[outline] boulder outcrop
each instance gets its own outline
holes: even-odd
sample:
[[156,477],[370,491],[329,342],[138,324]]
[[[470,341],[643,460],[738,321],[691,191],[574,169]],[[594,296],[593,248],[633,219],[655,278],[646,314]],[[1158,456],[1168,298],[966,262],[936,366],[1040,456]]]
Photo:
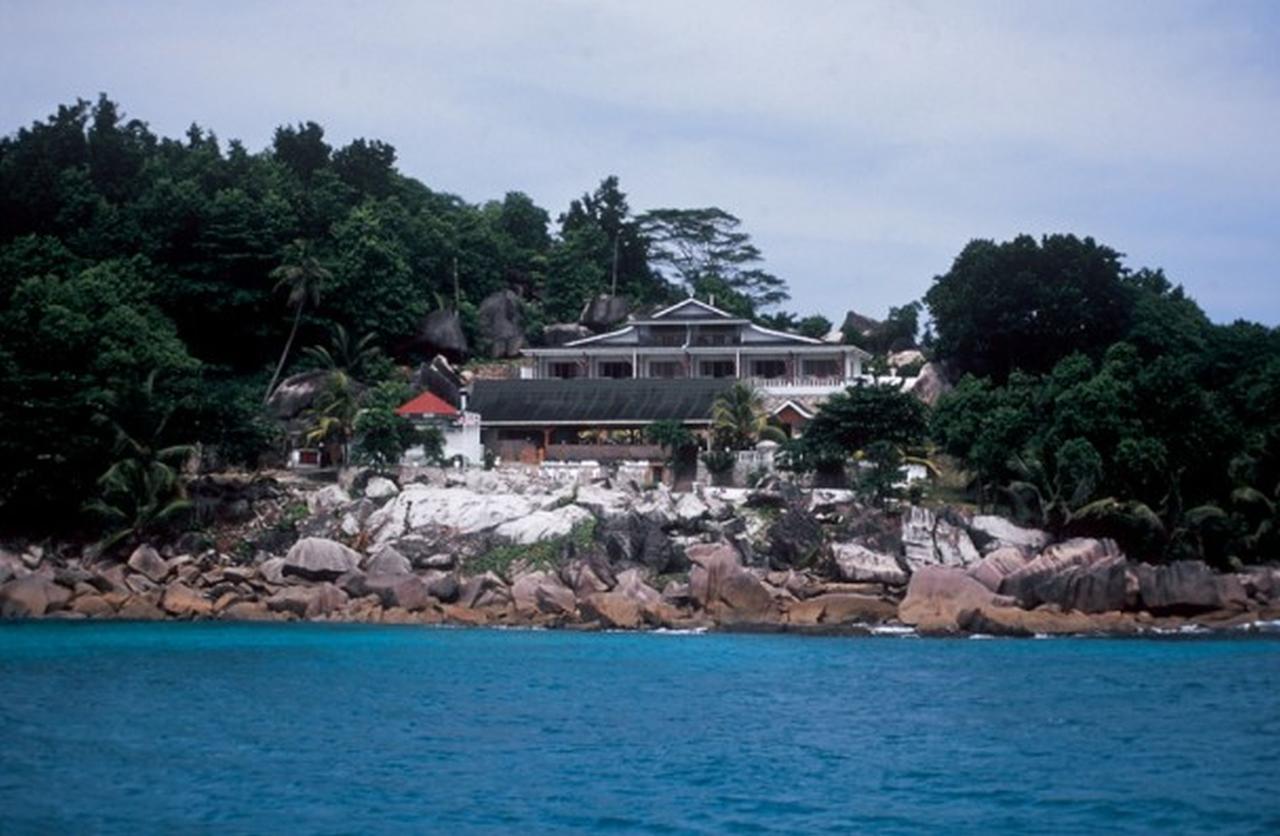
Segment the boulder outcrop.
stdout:
[[292,546],[281,564],[281,573],[283,577],[295,576],[312,581],[333,581],[344,574],[359,570],[360,555],[348,547],[334,541],[320,538],[303,538]]

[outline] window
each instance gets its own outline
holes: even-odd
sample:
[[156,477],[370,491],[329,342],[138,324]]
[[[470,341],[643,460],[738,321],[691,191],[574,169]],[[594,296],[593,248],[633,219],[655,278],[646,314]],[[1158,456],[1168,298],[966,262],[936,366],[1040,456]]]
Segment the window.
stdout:
[[678,328],[654,328],[651,332],[652,344],[659,346],[672,347],[683,346],[687,335],[684,327]]
[[684,377],[683,363],[676,361],[651,361],[649,365],[649,373],[651,378],[673,378]]
[[803,362],[804,375],[813,377],[833,378],[842,377],[841,365],[840,361],[832,359],[810,359]]
[[735,376],[735,363],[731,360],[703,360],[700,364],[700,376],[707,378],[723,378]]
[[785,360],[777,359],[758,359],[751,361],[752,376],[760,378],[773,379],[787,377],[787,365]]
[[580,372],[580,367],[578,362],[575,361],[571,362],[552,362],[549,368],[551,378],[570,379],[578,377]]
[[695,344],[701,346],[711,346],[728,345],[734,342],[734,338],[735,333],[734,329],[721,327],[714,328],[702,328],[696,332],[695,340]]
[[632,365],[630,361],[608,361],[599,363],[599,376],[603,378],[611,378],[615,379],[628,378],[632,377]]

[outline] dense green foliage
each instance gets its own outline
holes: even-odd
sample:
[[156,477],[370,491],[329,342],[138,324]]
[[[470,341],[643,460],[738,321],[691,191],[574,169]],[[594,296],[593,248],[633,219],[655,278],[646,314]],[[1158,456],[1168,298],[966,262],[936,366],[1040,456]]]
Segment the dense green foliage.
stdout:
[[959,458],[973,475],[977,500],[1006,507],[1033,523],[1071,531],[1115,536],[1139,556],[1152,560],[1202,556],[1217,563],[1276,558],[1275,508],[1280,496],[1270,470],[1280,419],[1280,332],[1246,322],[1218,326],[1158,271],[1126,272],[1113,250],[1069,236],[1052,236],[1038,244],[1026,236],[1004,244],[973,242],[926,295],[937,331],[936,354],[952,368],[969,372],[938,404],[932,419],[933,435],[942,450]]
[[783,461],[789,469],[799,472],[814,472],[829,477],[841,474],[850,458],[875,447],[877,462],[887,463],[887,456],[878,445],[913,446],[923,442],[927,431],[926,407],[912,395],[904,393],[895,385],[857,385],[832,396],[822,404],[816,416],[808,423],[802,436],[786,444],[783,450]]
[[[684,296],[685,275],[665,277],[650,262],[703,228],[672,226],[659,248],[632,212],[616,178],[608,177],[559,216],[554,235],[549,213],[520,191],[476,206],[399,173],[392,145],[362,138],[335,149],[315,122],[279,127],[269,148],[257,153],[193,124],[182,139],[160,137],[105,96],[59,107],[53,115],[0,140],[0,398],[0,456],[0,523],[50,530],[97,492],[96,481],[112,462],[113,436],[98,416],[129,424],[128,405],[149,374],[156,373],[155,398],[174,412],[165,443],[197,443],[207,465],[255,464],[263,454],[278,455],[282,433],[262,412],[263,399],[289,374],[321,365],[344,371],[354,386],[335,386],[315,419],[324,429],[317,437],[338,450],[355,441],[365,387],[405,377],[397,369],[427,358],[417,340],[425,315],[444,307],[456,314],[473,354],[487,347],[478,330],[477,306],[492,292],[513,289],[521,301],[526,330],[535,340],[545,323],[575,320],[587,299],[614,291],[640,304],[665,304]],[[752,267],[760,257],[728,212],[698,209],[738,244],[704,265],[703,274],[729,282],[755,306],[786,298],[782,283]],[[350,335],[348,347],[378,348],[382,360],[363,370],[303,348],[328,343],[338,327]],[[391,421],[377,430],[385,442]]]

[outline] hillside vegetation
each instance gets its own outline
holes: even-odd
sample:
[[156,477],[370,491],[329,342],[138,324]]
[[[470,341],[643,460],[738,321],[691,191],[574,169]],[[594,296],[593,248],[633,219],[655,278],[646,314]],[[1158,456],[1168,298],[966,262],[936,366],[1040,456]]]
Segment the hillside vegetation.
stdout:
[[[186,510],[177,471],[194,446],[207,466],[254,465],[281,450],[281,428],[262,406],[279,379],[323,367],[333,382],[315,416],[324,441],[363,448],[372,460],[392,460],[403,431],[389,413],[409,393],[407,369],[440,353],[456,360],[508,355],[519,342],[493,329],[494,316],[520,322],[520,338],[536,345],[600,294],[627,298],[632,305],[661,305],[693,292],[772,326],[823,336],[840,308],[801,317],[777,309],[789,297],[736,217],[716,207],[632,212],[616,178],[607,178],[555,216],[518,191],[477,206],[398,172],[394,147],[364,138],[334,149],[315,123],[279,127],[269,148],[254,152],[194,124],[182,139],[160,138],[105,96],[69,105],[0,141],[0,526],[36,534],[114,531],[135,539],[180,522]],[[1254,323],[1216,324],[1160,270],[1127,268],[1120,253],[1087,237],[1055,235],[969,243],[920,302],[904,300],[881,324],[850,313],[845,338],[877,352],[914,345],[920,314],[929,313],[921,345],[956,386],[917,422],[891,397],[840,398],[797,458],[813,470],[857,452],[897,467],[896,445],[923,456],[949,454],[970,477],[969,498],[1042,526],[1118,537],[1131,552],[1151,561],[1201,555],[1220,565],[1274,558],[1280,532],[1280,333]]]

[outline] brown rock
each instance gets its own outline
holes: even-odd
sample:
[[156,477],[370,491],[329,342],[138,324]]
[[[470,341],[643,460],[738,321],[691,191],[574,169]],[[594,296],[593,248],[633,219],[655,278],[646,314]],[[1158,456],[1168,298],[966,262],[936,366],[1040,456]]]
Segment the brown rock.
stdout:
[[1027,637],[1037,635],[1104,634],[1129,634],[1138,631],[1138,623],[1131,614],[1112,612],[1091,615],[1076,611],[1065,612],[1049,607],[1026,610],[1015,607],[997,607],[987,606],[962,612],[957,620],[961,629],[967,632],[995,635]]
[[773,598],[763,583],[752,573],[742,570],[724,578],[719,586],[719,597],[727,609],[721,619],[733,623],[765,623],[776,621],[778,617],[778,611]]
[[487,624],[489,620],[488,616],[485,612],[465,606],[454,604],[445,604],[439,607],[445,619],[450,622],[474,626],[479,626]]
[[75,599],[70,606],[72,610],[83,614],[89,617],[107,617],[115,614],[115,608],[100,595],[84,595]]
[[1163,566],[1139,564],[1133,568],[1138,581],[1140,598],[1144,608],[1154,613],[1164,615],[1189,615],[1223,608],[1229,605],[1223,593],[1230,599],[1230,605],[1242,606],[1248,601],[1237,579],[1226,576],[1219,583],[1219,577],[1203,561],[1177,561]]
[[425,584],[415,575],[390,575],[388,576],[370,576],[365,578],[365,588],[369,594],[377,595],[386,609],[399,608],[409,611],[421,611],[432,604]]
[[9,581],[0,587],[0,618],[37,618],[64,607],[71,599],[71,592],[65,588],[40,575],[33,574]]
[[787,609],[787,621],[794,624],[805,625],[863,623],[882,623],[897,616],[897,607],[892,603],[876,597],[843,593],[821,595],[802,601],[793,602]]
[[970,576],[993,592],[999,592],[1001,584],[1005,578],[1024,567],[1028,561],[1027,555],[1019,548],[1006,546],[995,549],[967,570]]
[[184,618],[202,618],[211,616],[213,612],[213,605],[204,596],[180,582],[174,582],[166,588],[160,602],[161,608],[175,617]]
[[171,570],[170,564],[166,561],[150,545],[141,545],[134,550],[127,562],[129,568],[142,575],[155,584],[163,582]]
[[1000,593],[1016,598],[1023,607],[1030,608],[1045,603],[1057,604],[1064,609],[1072,609],[1090,613],[1123,610],[1127,601],[1126,578],[1127,562],[1113,541],[1084,538],[1076,538],[1049,547],[1023,566],[1004,577],[999,588]]
[[640,604],[627,596],[612,592],[592,594],[579,603],[579,610],[585,620],[599,622],[608,627],[627,629],[639,628],[643,620]]
[[342,609],[346,606],[349,600],[348,594],[329,582],[313,586],[300,586],[283,588],[265,601],[266,608],[275,612],[289,612],[301,618],[317,618]]
[[905,596],[898,609],[898,617],[904,624],[913,625],[927,632],[955,632],[961,629],[957,620],[961,612],[1011,603],[1009,599],[998,596],[957,567],[927,566],[919,569],[913,574]]
[[152,601],[144,596],[136,595],[129,598],[116,612],[116,618],[123,620],[134,620],[143,621],[162,620],[165,616],[164,612]]
[[221,611],[220,616],[223,620],[238,621],[267,621],[278,620],[278,614],[269,610],[266,603],[259,601],[240,601],[231,604]]

